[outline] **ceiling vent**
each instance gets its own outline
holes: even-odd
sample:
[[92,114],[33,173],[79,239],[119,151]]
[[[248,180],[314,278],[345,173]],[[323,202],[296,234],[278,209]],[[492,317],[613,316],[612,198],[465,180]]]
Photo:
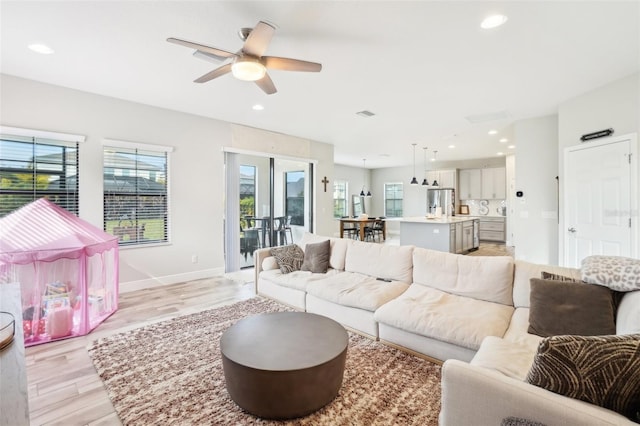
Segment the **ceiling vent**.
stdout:
[[477,124],[507,119],[510,117],[509,113],[506,111],[497,111],[499,112],[494,112],[482,114],[478,114],[466,116],[465,119],[472,124]]
[[367,118],[371,117],[375,115],[373,112],[366,110],[362,110],[364,111],[357,112],[356,114],[363,117]]

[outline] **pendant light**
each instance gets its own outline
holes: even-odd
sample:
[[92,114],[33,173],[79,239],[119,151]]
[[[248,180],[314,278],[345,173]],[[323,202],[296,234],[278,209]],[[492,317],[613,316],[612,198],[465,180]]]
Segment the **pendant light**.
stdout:
[[412,185],[418,185],[418,182],[416,178],[416,172],[415,174],[416,169],[415,156],[415,149],[417,144],[415,143],[413,143],[413,177],[410,183]]
[[362,197],[371,197],[372,195],[369,189],[365,195],[365,185],[364,183],[366,179],[366,159],[363,159],[363,184],[362,189],[359,195]]
[[427,147],[423,147],[424,161],[424,170],[425,176],[423,180],[421,185],[423,186],[427,186],[429,185],[427,179],[426,159],[427,153]]
[[[437,150],[434,150],[433,156],[431,160],[433,162],[437,161],[436,160]],[[432,184],[433,187],[438,187],[439,185],[437,181],[438,180],[434,180]]]

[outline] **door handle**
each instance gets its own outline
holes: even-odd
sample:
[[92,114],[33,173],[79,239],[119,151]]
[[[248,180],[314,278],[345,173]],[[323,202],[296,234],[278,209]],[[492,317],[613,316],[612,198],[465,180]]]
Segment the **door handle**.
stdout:
[[568,232],[573,233],[577,232],[575,231],[577,230],[573,227],[569,227],[571,228],[568,228]]

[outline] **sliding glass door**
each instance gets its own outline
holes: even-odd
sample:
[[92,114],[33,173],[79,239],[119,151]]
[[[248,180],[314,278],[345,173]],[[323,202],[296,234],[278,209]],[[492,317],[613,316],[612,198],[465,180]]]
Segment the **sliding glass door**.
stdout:
[[285,245],[299,241],[305,231],[311,231],[313,216],[312,187],[311,187],[313,168],[309,162],[230,152],[225,152],[226,177],[225,236],[225,268],[227,273],[254,266],[254,251],[261,248]]

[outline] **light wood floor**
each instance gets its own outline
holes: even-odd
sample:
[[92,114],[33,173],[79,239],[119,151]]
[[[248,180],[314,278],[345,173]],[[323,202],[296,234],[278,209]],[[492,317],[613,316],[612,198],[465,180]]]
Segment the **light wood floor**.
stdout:
[[118,311],[88,335],[26,348],[26,355],[31,425],[56,424],[65,425],[120,425],[119,420],[100,379],[95,370],[86,349],[87,344],[96,339],[175,317],[205,310],[253,297],[255,293],[253,284],[234,281],[221,277],[171,285],[121,294]]

